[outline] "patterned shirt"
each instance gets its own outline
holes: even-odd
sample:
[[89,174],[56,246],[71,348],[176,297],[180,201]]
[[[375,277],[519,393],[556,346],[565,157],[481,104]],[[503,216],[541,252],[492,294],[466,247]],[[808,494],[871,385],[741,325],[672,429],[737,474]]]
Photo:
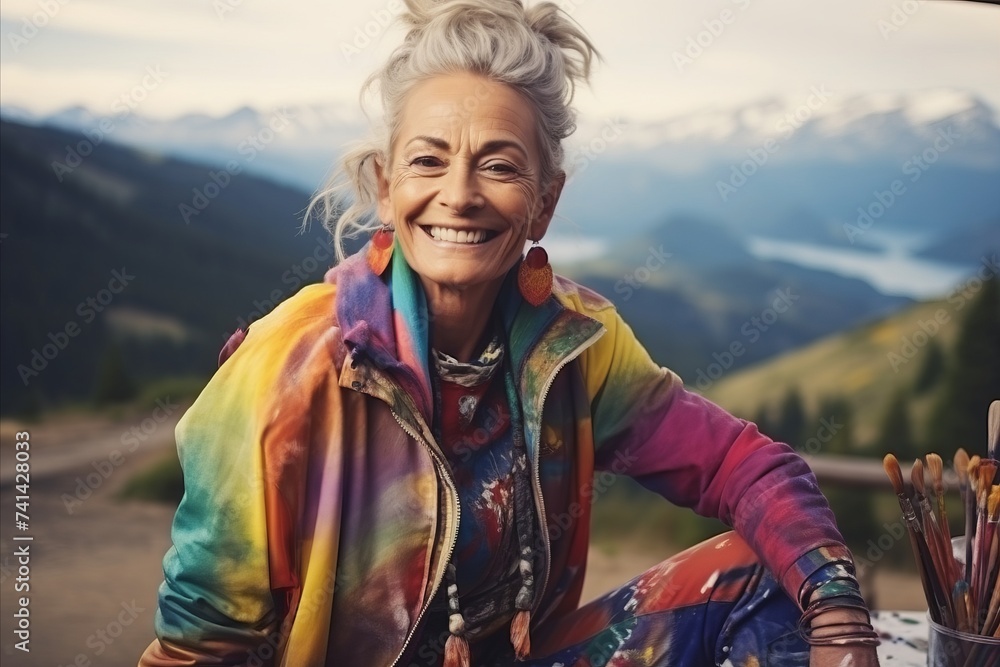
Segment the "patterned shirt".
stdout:
[[[502,347],[495,338],[474,362],[463,363],[435,350],[436,386],[439,443],[448,461],[457,488],[461,513],[454,559],[462,613],[469,628],[468,637],[471,642],[507,627],[514,613],[514,599],[522,583],[518,570],[518,545],[514,509],[513,446],[510,412],[504,387]],[[444,596],[440,592],[428,615],[446,617]]]

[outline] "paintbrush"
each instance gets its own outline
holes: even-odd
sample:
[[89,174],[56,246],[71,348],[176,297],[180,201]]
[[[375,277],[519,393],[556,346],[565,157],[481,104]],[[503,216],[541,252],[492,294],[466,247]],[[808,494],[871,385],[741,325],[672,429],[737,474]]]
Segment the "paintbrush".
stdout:
[[[941,535],[936,516],[925,493],[925,483],[923,471],[923,462],[916,458],[911,469],[911,481],[914,491],[915,511],[922,520],[923,538],[929,551],[937,578],[944,590],[953,590],[954,581],[951,575],[951,568],[942,550]],[[953,602],[950,596],[948,600],[950,608]],[[954,608],[949,609],[954,616]]]
[[969,488],[966,500],[966,554],[965,579],[971,583],[972,579],[972,563],[975,544],[975,536],[977,524],[976,517],[976,502],[978,486],[978,468],[981,460],[978,455],[973,455],[969,460],[967,469]]
[[968,568],[970,567],[971,555],[971,535],[972,529],[971,524],[973,517],[969,514],[967,500],[969,492],[969,475],[968,471],[969,459],[967,452],[963,448],[959,448],[954,456],[953,461],[954,468],[958,477],[959,487],[964,515],[965,533],[965,548],[966,553],[964,566],[965,574],[965,578],[968,579]]
[[951,536],[946,504],[946,490],[943,477],[943,460],[941,456],[935,453],[928,453],[925,458],[925,469],[929,475],[935,499],[934,509],[936,509],[937,523],[946,542],[950,553]]
[[952,607],[955,613],[956,629],[965,632],[973,632],[969,617],[969,600],[970,600],[968,583],[964,579],[959,579],[955,584],[952,590]]
[[[990,492],[987,503],[988,509],[988,514],[984,536],[984,541],[989,544],[989,555],[986,559],[986,568],[982,575],[980,596],[983,601],[980,605],[980,614],[987,614],[992,602],[991,596],[987,597],[994,587],[997,576],[998,539],[997,530],[997,525],[1000,518],[1000,485],[993,485]],[[982,630],[985,634],[987,622],[984,621]]]
[[991,459],[997,460],[997,452],[1000,447],[1000,400],[994,400],[991,404],[988,410],[988,454]]
[[975,547],[973,553],[973,572],[971,584],[974,604],[979,618],[979,613],[984,605],[984,591],[985,583],[983,579],[990,546],[991,536],[986,536],[986,529],[988,517],[988,498],[992,489],[992,483],[997,465],[996,461],[989,459],[981,460],[978,467],[976,487],[977,497],[977,527]]
[[[1000,653],[996,648],[978,642],[971,646],[971,649],[963,663],[963,667],[998,667],[1000,664]],[[981,632],[972,634],[978,634],[985,637],[1000,637],[1000,629],[995,629],[991,632],[988,631],[989,623],[989,619],[983,625]],[[946,661],[950,665],[950,661]]]
[[987,636],[992,635],[1000,625],[1000,595],[1000,577],[998,577],[992,589],[991,599],[987,616],[982,633]]
[[921,529],[912,505],[906,494],[901,468],[894,454],[887,454],[883,460],[883,466],[899,502],[908,531],[909,538],[928,604],[931,617],[939,624],[953,625],[947,621],[948,609],[947,599],[940,587],[940,583],[935,575],[932,561],[923,538]]
[[958,565],[953,556],[952,541],[949,522],[946,509],[945,490],[943,479],[943,460],[937,453],[930,453],[925,457],[927,469],[930,474],[933,489],[935,494],[938,525],[942,547],[953,582],[961,576]]

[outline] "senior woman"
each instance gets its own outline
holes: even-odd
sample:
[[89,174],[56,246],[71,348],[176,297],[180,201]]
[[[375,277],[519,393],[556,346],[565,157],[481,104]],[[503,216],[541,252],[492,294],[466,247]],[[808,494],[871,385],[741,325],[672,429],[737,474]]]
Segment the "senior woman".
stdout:
[[[876,641],[847,550],[811,472],[795,452],[684,388],[677,375],[654,364],[609,301],[553,273],[540,246],[564,186],[561,142],[574,128],[571,100],[574,83],[586,81],[596,52],[581,30],[551,2],[525,9],[519,0],[406,1],[407,38],[370,82],[378,83],[387,127],[384,138],[350,152],[326,200],[338,244],[354,228],[375,229],[369,245],[230,340],[220,356],[220,368],[177,428],[186,493],[177,511],[156,620],[157,638],[142,656],[140,665],[544,665],[874,665]],[[673,557],[582,608],[578,606],[585,572],[594,474],[605,471],[629,475],[674,502],[721,519],[736,529]],[[340,205],[345,188],[354,196],[350,206]]]

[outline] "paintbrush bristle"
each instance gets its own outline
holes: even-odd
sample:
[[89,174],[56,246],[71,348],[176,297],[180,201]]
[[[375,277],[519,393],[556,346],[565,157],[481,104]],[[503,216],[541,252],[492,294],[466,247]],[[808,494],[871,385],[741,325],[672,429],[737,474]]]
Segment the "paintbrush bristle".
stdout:
[[969,481],[973,494],[978,493],[978,471],[981,461],[980,455],[973,455],[970,459],[967,470],[969,475]]
[[990,492],[994,479],[997,467],[997,461],[990,459],[985,459],[980,462],[979,469],[979,485],[984,488],[987,494]]
[[964,485],[968,484],[968,475],[969,457],[964,448],[959,448],[954,456],[953,464],[959,480],[959,485]]
[[940,496],[944,493],[943,478],[943,461],[939,454],[933,453],[929,453],[925,458],[928,471],[930,475],[935,494]]
[[981,512],[986,510],[986,503],[992,487],[992,483],[997,463],[989,459],[985,459],[980,462],[977,471],[977,503]]
[[883,467],[893,487],[894,492],[898,495],[903,495],[905,491],[902,472],[898,461],[894,455],[890,453],[885,456],[883,460]]
[[1000,485],[993,485],[988,498],[988,517],[990,522],[997,522],[1000,517]]
[[1000,400],[994,400],[991,404],[988,411],[988,450],[990,458],[996,459],[998,446],[1000,448]]
[[925,486],[923,466],[922,462],[919,458],[915,460],[911,469],[911,482],[919,496],[925,496]]

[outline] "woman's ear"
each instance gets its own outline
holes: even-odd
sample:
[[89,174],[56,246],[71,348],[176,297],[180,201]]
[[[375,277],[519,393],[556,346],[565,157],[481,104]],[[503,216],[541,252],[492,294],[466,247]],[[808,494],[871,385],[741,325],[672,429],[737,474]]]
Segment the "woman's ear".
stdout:
[[540,240],[545,234],[554,215],[554,212],[566,180],[566,173],[560,170],[553,178],[539,200],[539,210],[532,220],[529,238],[536,241]]

